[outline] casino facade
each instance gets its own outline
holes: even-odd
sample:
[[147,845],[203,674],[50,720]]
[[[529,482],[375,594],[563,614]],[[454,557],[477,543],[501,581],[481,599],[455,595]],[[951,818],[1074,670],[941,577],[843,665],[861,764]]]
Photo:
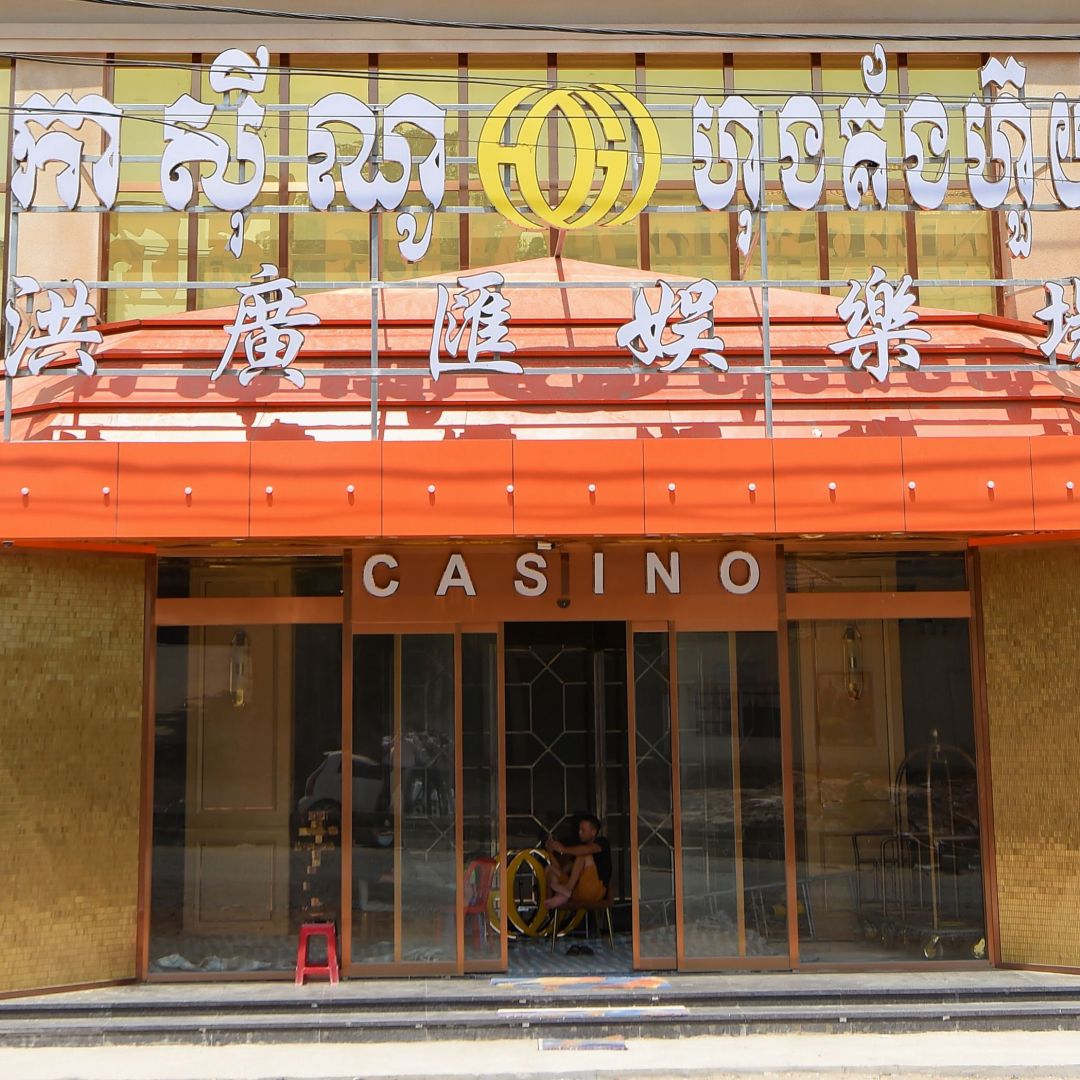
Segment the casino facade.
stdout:
[[796,25],[782,5],[670,5],[663,27],[646,5],[545,5],[542,25],[509,25],[495,4],[469,4],[466,23],[425,2],[365,23],[331,0],[304,22],[210,4],[203,12],[42,0],[31,9],[3,2],[3,438],[0,442],[0,809],[0,993],[135,980],[292,978],[300,927],[332,923],[345,977],[553,971],[542,837],[598,814],[614,861],[592,971],[1080,968],[1080,817],[1076,812],[1080,622],[1080,292],[1080,51],[1066,4],[960,3],[948,13],[915,0],[901,14],[840,2]]

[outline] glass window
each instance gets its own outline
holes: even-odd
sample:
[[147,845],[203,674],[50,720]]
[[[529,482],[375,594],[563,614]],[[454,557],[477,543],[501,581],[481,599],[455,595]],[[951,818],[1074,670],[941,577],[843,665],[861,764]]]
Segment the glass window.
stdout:
[[[244,282],[259,271],[263,263],[278,265],[280,260],[279,247],[278,218],[277,214],[259,213],[256,208],[246,219],[244,226],[244,247],[240,258],[233,257],[227,246],[232,230],[229,213],[204,213],[198,215],[198,280],[208,282]],[[204,290],[200,292],[201,299],[197,306],[201,308],[237,303],[234,289],[224,290]]]
[[[405,93],[418,95],[446,109],[446,145],[448,158],[458,156],[461,121],[458,106],[460,98],[458,59],[456,54],[381,54],[378,59],[377,87],[379,103],[386,106]],[[432,138],[418,128],[406,127],[405,132],[413,149],[414,160],[418,162],[428,155],[434,144]],[[447,186],[444,204],[457,201],[459,166],[448,161],[446,166]]]
[[[283,102],[281,77],[277,70],[281,59],[275,55],[270,55],[270,72],[266,79],[264,91],[253,96],[266,110],[259,132],[266,158],[262,191],[273,202],[278,202],[280,172],[283,166],[269,159],[281,154],[282,132],[283,117],[288,117],[279,107]],[[208,65],[202,70],[200,96],[203,101],[218,106],[209,128],[228,143],[231,149],[230,158],[224,177],[228,182],[239,182],[246,178],[244,170],[252,167],[238,159],[235,152],[238,136],[235,108],[230,109],[222,105],[223,96],[210,87],[210,69]],[[207,205],[205,195],[200,194],[200,204]]]
[[[333,173],[337,192],[332,206],[346,208],[344,212],[319,212],[310,209],[307,180],[307,114],[306,110],[290,112],[290,156],[302,159],[289,165],[289,202],[305,209],[288,216],[290,276],[299,281],[361,281],[370,277],[370,216],[349,206],[342,189],[338,172]],[[350,59],[340,58],[341,69],[327,68],[328,58],[319,56],[295,57],[289,83],[289,99],[294,104],[310,106],[323,97],[335,93],[347,94],[363,103],[369,103],[371,82],[365,56]],[[359,151],[361,138],[356,128],[348,122],[331,123],[328,128],[335,136],[339,158],[347,161]]]
[[161,627],[157,635],[153,837],[150,930],[150,970],[157,973],[206,974],[291,970],[295,966],[297,931],[302,922],[338,919],[340,907],[341,770],[341,627],[336,625]]
[[[795,211],[781,211],[767,213],[768,257],[768,278],[776,280],[817,280],[820,276],[819,215]],[[756,236],[750,254],[744,261],[744,278],[754,279],[761,278],[760,238]]]
[[[860,211],[856,212],[830,212],[828,216],[829,278],[865,280],[872,266],[882,267],[891,281],[898,281],[907,271],[907,246],[904,214],[895,212]],[[835,295],[844,296],[848,290],[842,287],[832,290]]]
[[648,216],[651,271],[730,281],[732,277],[731,252],[731,213],[689,209],[699,204],[694,191],[679,192],[669,190],[657,193],[653,200],[655,205],[681,207],[678,212],[652,213]]
[[[644,99],[656,123],[665,157],[677,156],[691,159],[693,155],[691,114],[698,97],[704,95],[711,103],[720,104],[724,90],[724,73],[721,53],[702,56],[674,56],[650,55],[646,57]],[[666,162],[662,171],[663,180],[691,187],[693,172],[692,160],[680,163]]]
[[[136,281],[178,282],[187,280],[188,234],[188,215],[176,213],[113,213],[108,215],[109,233],[107,278],[113,282]],[[108,293],[108,316],[111,321],[164,315],[184,310],[186,303],[186,290],[171,288],[146,288],[142,289],[111,289]]]
[[[469,214],[470,266],[475,268],[516,262],[528,259],[545,258],[549,253],[549,232],[546,226],[541,225],[528,229],[521,228],[507,220],[500,213]],[[470,199],[473,206],[490,206],[486,195],[482,192],[472,192]],[[510,192],[515,205],[524,205],[515,186]]]
[[[346,94],[366,104],[370,103],[372,82],[368,69],[368,55],[354,57],[293,56],[288,87],[289,102],[295,105],[309,106],[325,96],[337,93]],[[289,164],[289,190],[295,195],[302,194],[306,203],[307,181],[307,109],[289,112],[290,156],[302,159]],[[342,122],[328,125],[337,139],[339,156],[347,159],[359,152],[360,134],[351,124]],[[339,182],[337,203],[346,205]]]
[[[160,161],[164,145],[163,130],[163,107],[171,104],[185,94],[191,94],[192,81],[189,56],[177,57],[147,57],[142,64],[126,66],[122,60],[114,67],[112,100],[126,112],[121,130],[120,189],[123,203],[142,202],[157,205],[161,203]],[[136,156],[150,160],[135,161]]]
[[[434,215],[430,245],[420,262],[408,262],[400,252],[395,213],[382,213],[381,218],[381,258],[378,277],[383,280],[399,280],[423,277],[455,271],[460,268],[460,214],[440,211]],[[418,204],[408,208],[415,209],[419,233],[425,230],[431,217],[429,208]],[[450,201],[456,201],[457,195],[453,194]]]
[[[112,282],[135,281],[163,282],[188,280],[188,217],[184,214],[162,211],[160,160],[163,148],[163,108],[191,90],[191,74],[189,57],[147,59],[146,66],[120,63],[114,69],[113,100],[126,111],[121,131],[120,205],[144,204],[155,209],[146,213],[113,212],[107,215],[108,241],[106,278]],[[171,314],[185,309],[187,296],[185,289],[111,289],[106,292],[108,320],[120,320]]]
[[787,592],[963,591],[967,589],[965,556],[963,552],[907,552],[896,554],[867,552],[862,554],[842,553],[800,554],[788,556],[786,563]]
[[796,835],[798,855],[800,962],[882,962],[895,960],[984,958],[985,954],[978,802],[968,627],[966,619],[802,621],[789,627],[795,728]]
[[289,215],[290,243],[290,274],[296,281],[363,281],[369,277],[370,261],[370,215],[355,211],[340,213],[323,213],[307,210],[301,213]]
[[964,186],[966,169],[964,163],[966,152],[963,116],[963,107],[972,96],[981,97],[978,75],[979,57],[968,55],[955,55],[951,56],[910,54],[908,58],[908,101],[921,94],[930,94],[939,98],[945,106],[949,118],[950,186]]
[[[779,180],[779,133],[777,113],[789,97],[795,94],[810,94],[812,89],[811,63],[809,56],[755,56],[748,55],[734,57],[734,90],[764,111],[762,156],[765,162],[763,177],[768,184],[777,184]],[[748,152],[750,142],[741,132],[738,136],[741,153]]]
[[[603,264],[631,267],[640,265],[639,247],[640,231],[637,219],[619,225],[567,230],[561,254],[565,257]],[[633,58],[623,56],[570,56],[561,57],[557,68],[559,85],[565,87],[589,87],[597,83],[614,84],[636,93],[636,74]],[[575,141],[565,117],[559,112],[554,115],[553,134],[558,150],[558,167],[559,199],[564,194],[574,170],[576,160]],[[624,184],[624,198],[629,196],[632,183],[632,172],[628,167]],[[604,145],[598,123],[594,118],[592,124],[597,136],[597,145]],[[599,190],[599,173],[593,178],[593,191]]]
[[619,225],[570,230],[566,233],[562,251],[564,257],[602,264],[633,268],[640,265],[639,247],[640,233],[639,223],[636,219]]
[[[469,214],[469,266],[476,267],[498,265],[530,259],[546,257],[549,253],[548,228],[542,225],[523,230],[490,209],[490,202],[481,188],[477,166],[470,165],[470,203],[489,212]],[[510,56],[476,56],[470,57],[468,95],[472,108],[469,114],[469,154],[475,158],[480,150],[479,139],[485,120],[502,98],[518,87],[531,84],[542,86],[547,83],[546,57],[536,55]],[[515,170],[503,175],[513,206],[524,206]],[[537,163],[542,186],[546,190],[549,177],[548,159],[542,154]],[[515,125],[525,115],[522,111],[515,113]]]
[[[841,137],[839,110],[850,97],[865,99],[871,97],[865,86],[861,71],[861,55],[836,55],[823,57],[821,70],[822,108],[825,126],[825,153],[827,158],[842,159],[847,142]],[[902,151],[900,114],[897,108],[899,97],[899,83],[896,58],[894,54],[886,54],[887,74],[885,88],[877,97],[887,110],[884,128],[880,133],[886,140],[889,163],[898,161]],[[829,187],[839,188],[842,181],[841,166],[826,166],[826,182]],[[890,164],[889,177],[894,184],[900,180],[898,168]],[[864,203],[870,203],[873,198],[871,192],[864,196]]]
[[[976,282],[994,277],[992,243],[992,217],[989,211],[922,211],[915,214],[918,272],[920,279],[970,280]],[[919,290],[919,301],[921,306],[992,314],[995,310],[994,287],[978,284],[965,285],[922,286]]]
[[210,596],[340,596],[342,592],[342,560],[335,557],[310,556],[302,558],[209,559],[162,558],[158,563],[158,597],[175,598]]
[[[7,161],[10,126],[11,122],[8,113],[8,108],[10,104],[12,83],[11,76],[11,64],[7,61],[0,61],[0,102],[4,107],[5,115],[0,124],[0,152],[3,156],[2,160]],[[3,178],[2,183],[6,183],[6,170]]]

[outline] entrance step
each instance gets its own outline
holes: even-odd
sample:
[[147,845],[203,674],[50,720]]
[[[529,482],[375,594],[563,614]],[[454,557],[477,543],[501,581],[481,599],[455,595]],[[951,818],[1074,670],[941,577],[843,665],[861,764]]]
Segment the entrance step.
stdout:
[[633,1039],[696,1035],[838,1031],[901,1032],[956,1030],[1080,1030],[1080,977],[986,970],[978,972],[885,973],[873,975],[639,976],[623,979],[466,979],[361,981],[296,988],[287,983],[151,984],[0,1001],[0,1046],[72,1046],[165,1043],[213,1045],[250,1042],[367,1042],[512,1038],[591,1039],[615,1035]]

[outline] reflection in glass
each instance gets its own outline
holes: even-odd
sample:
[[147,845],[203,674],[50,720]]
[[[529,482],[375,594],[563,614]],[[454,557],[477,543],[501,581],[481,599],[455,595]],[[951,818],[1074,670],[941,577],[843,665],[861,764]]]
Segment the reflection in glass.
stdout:
[[807,621],[791,626],[791,655],[795,735],[796,828],[800,906],[800,960],[807,962],[982,958],[985,954],[978,810],[968,624],[960,619]]
[[454,640],[452,633],[411,635],[359,635],[354,638],[353,752],[354,756],[353,960],[378,963],[457,962],[457,854],[455,833]]
[[415,634],[400,637],[401,717],[395,743],[388,747],[400,801],[401,960],[408,962],[456,961],[457,877],[454,784],[455,750],[454,711],[454,639],[452,634]]
[[[341,630],[338,625],[159,627],[157,639],[153,841],[150,934],[150,971],[166,973],[212,973],[291,969],[295,962],[296,931],[303,921],[339,921],[341,800],[340,794]],[[241,673],[244,693],[237,693]]]
[[387,750],[395,736],[395,638],[391,635],[356,635],[353,640],[353,838],[352,865],[352,961],[388,963],[394,962],[395,854],[394,795],[395,783]]
[[787,592],[873,592],[964,591],[967,587],[965,552],[930,552],[911,551],[893,554],[869,551],[861,553],[809,553],[789,556],[785,562]]
[[183,558],[163,558],[159,560],[157,596],[162,598],[268,596],[286,596],[339,597],[343,589],[342,561],[340,557],[326,556],[189,559]]
[[489,911],[494,914],[497,906],[489,903],[492,887],[498,887],[495,874],[499,847],[498,740],[498,639],[495,633],[467,633],[462,635],[462,748],[463,768],[462,808],[465,869],[465,960],[486,962],[496,967],[501,959],[500,935],[489,923]]
[[785,890],[779,706],[775,635],[768,633],[679,632],[677,642],[684,955],[692,959],[757,956],[786,953]]
[[637,890],[638,916],[638,952],[644,963],[675,965],[676,939],[674,835],[669,655],[668,634],[656,632],[634,633],[635,754],[634,765],[636,770],[638,871]]

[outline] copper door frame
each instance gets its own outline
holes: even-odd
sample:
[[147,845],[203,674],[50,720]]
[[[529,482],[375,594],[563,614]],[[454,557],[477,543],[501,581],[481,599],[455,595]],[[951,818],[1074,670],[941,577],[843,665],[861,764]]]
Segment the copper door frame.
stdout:
[[[676,629],[707,629],[703,624],[626,620],[628,738],[630,755],[636,755],[636,722],[633,676],[633,635],[636,629],[668,633],[677,964],[681,970],[721,970],[732,967],[825,970],[932,970],[985,967],[986,961],[897,961],[880,964],[803,964],[799,959],[793,750],[794,728],[788,640],[790,623],[805,619],[967,617],[970,636],[978,775],[985,922],[989,963],[1000,964],[988,726],[977,553],[969,551],[967,591],[932,593],[872,594],[863,593],[787,594],[785,582],[785,545],[776,545],[777,633],[788,934],[788,957],[711,960],[688,959],[683,953],[681,803],[677,685]],[[139,892],[135,956],[136,978],[153,981],[227,981],[287,979],[290,971],[222,974],[169,974],[149,973],[150,901],[152,863],[156,628],[165,625],[218,625],[238,620],[283,624],[340,623],[342,630],[342,753],[352,753],[353,642],[357,632],[352,622],[354,578],[351,550],[344,551],[343,599],[314,597],[248,598],[234,602],[201,598],[157,600],[155,558],[148,559],[146,580]],[[341,958],[343,974],[364,976],[454,973],[507,970],[506,882],[501,879],[499,962],[465,961],[463,920],[458,919],[458,955],[456,963],[351,964],[352,784],[342,784]],[[455,785],[460,796],[462,761],[461,634],[496,633],[497,710],[496,768],[498,851],[505,851],[505,656],[503,623],[453,624],[433,621],[382,624],[359,631],[366,634],[453,633],[455,637]],[[631,875],[634,965],[640,967],[639,944],[636,760],[629,758]],[[857,542],[788,545],[799,550],[896,550],[927,545],[907,543],[886,544]],[[463,825],[460,804],[455,798],[455,839],[460,857]],[[459,913],[464,902],[463,865],[458,867],[456,886]],[[954,550],[956,545],[945,543],[934,548]]]

